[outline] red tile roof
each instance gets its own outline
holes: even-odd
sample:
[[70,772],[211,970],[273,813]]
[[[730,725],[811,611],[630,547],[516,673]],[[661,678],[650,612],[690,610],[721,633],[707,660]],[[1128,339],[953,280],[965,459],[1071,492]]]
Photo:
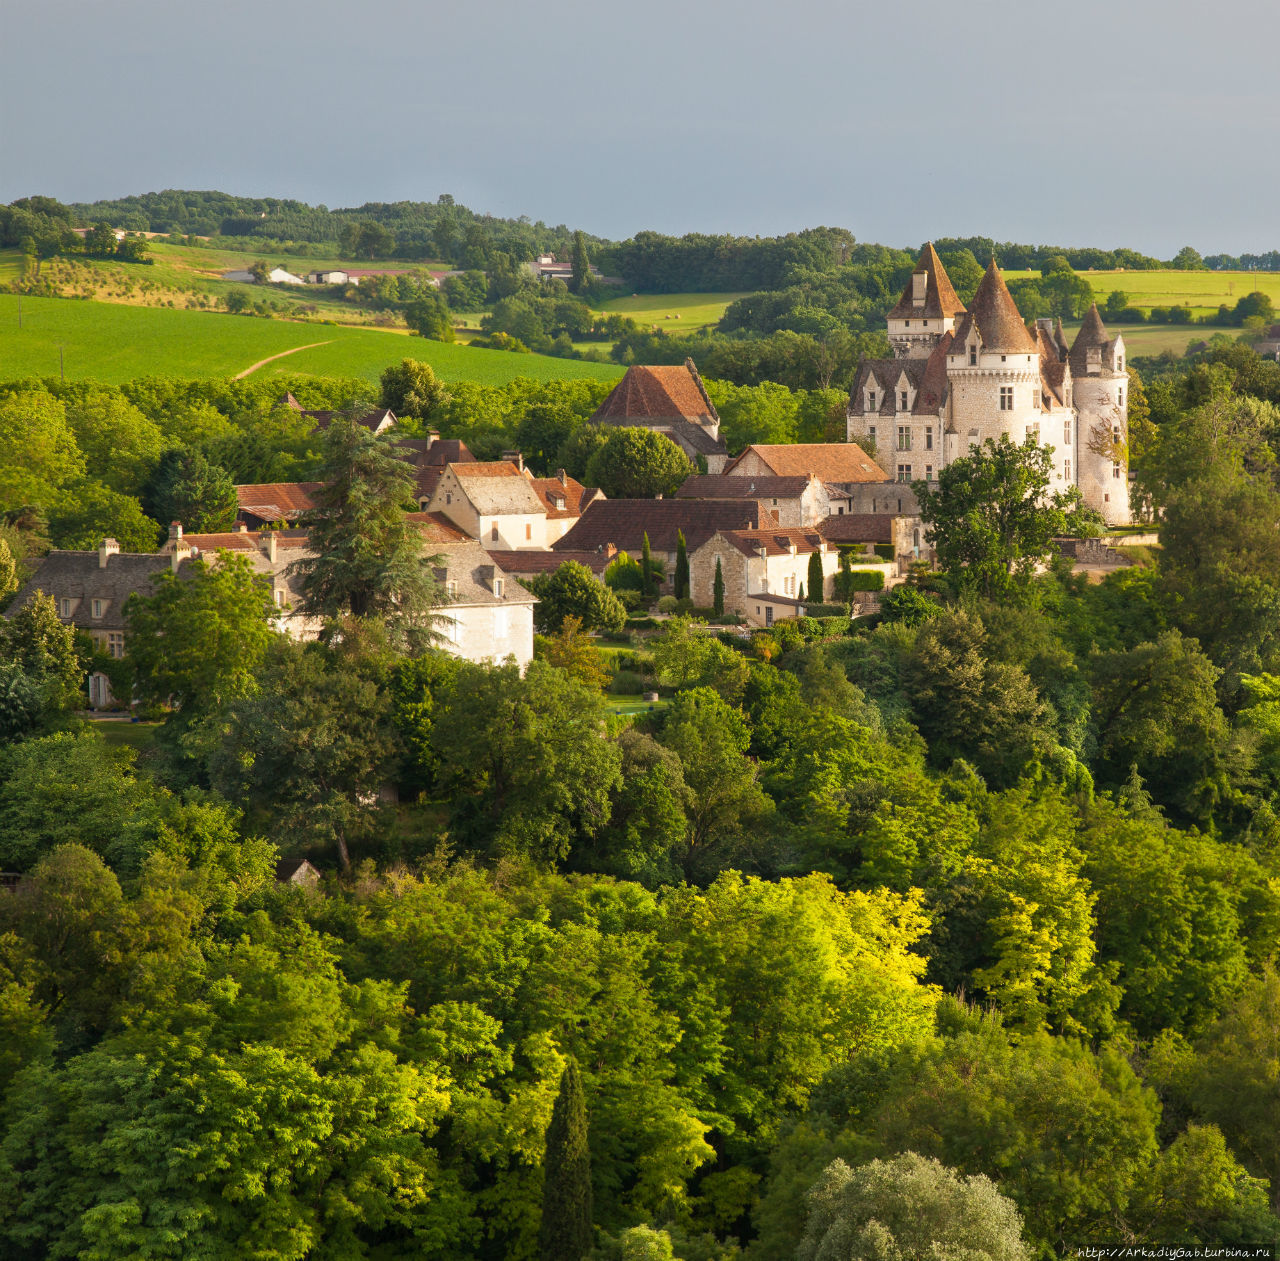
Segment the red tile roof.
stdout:
[[601,575],[615,555],[605,551],[549,551],[486,549],[491,559],[505,572],[526,575],[554,572],[560,565],[569,561],[575,561],[584,565],[597,575]]
[[699,546],[717,530],[765,527],[773,520],[769,510],[755,501],[694,500],[681,499],[647,500],[602,499],[591,503],[576,523],[551,548],[557,552],[590,551],[602,550],[610,545],[638,556],[647,532],[653,551],[674,552],[677,547],[677,531],[683,532],[689,551]]
[[817,526],[828,542],[836,544],[861,543],[892,543],[892,527],[895,514],[844,514],[827,518]]
[[442,513],[422,511],[405,514],[406,519],[416,525],[426,541],[430,543],[450,543],[464,541],[470,538],[466,533],[456,528]]
[[267,521],[294,519],[315,507],[313,495],[323,484],[319,482],[301,483],[278,483],[238,485],[236,491],[240,511]]
[[762,548],[769,555],[788,555],[794,545],[798,554],[806,554],[820,549],[824,542],[824,537],[817,529],[772,527],[761,529],[724,530],[717,532],[727,543],[748,556],[756,556]]
[[647,421],[677,418],[700,424],[718,425],[719,419],[691,359],[681,366],[631,366],[591,418],[592,423],[641,424]]
[[695,475],[686,479],[675,493],[677,499],[792,499],[800,497],[808,488],[812,479],[809,475],[786,476],[768,475],[752,476],[720,474],[716,475]]
[[780,476],[815,475],[828,484],[889,481],[889,475],[854,443],[829,443],[824,444],[756,444],[749,447],[725,468],[725,472],[732,474],[750,453],[754,452],[773,473]]
[[548,520],[578,518],[588,503],[601,494],[597,489],[585,487],[575,479],[566,476],[562,482],[559,477],[530,479],[532,487],[546,508]]

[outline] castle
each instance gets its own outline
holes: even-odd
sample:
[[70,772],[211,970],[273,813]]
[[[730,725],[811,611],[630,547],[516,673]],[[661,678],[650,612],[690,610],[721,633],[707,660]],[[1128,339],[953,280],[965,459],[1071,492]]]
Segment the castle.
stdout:
[[1033,332],[1025,323],[993,260],[967,309],[959,299],[932,244],[925,248],[898,304],[888,313],[888,334],[895,358],[862,362],[848,405],[847,437],[874,441],[880,463],[902,481],[935,481],[941,469],[987,439],[1007,435],[1019,444],[1029,437],[1048,448],[1053,458],[1052,488],[1079,487],[1085,503],[1099,511],[1110,525],[1129,522],[1125,348],[1122,337],[1109,338],[1095,304],[1069,347],[1060,320],[1037,319]]

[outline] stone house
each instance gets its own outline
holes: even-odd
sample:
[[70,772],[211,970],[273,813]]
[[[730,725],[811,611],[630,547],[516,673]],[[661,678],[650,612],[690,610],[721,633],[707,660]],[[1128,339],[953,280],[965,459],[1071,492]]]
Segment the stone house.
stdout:
[[438,630],[442,636],[440,648],[471,662],[501,662],[512,656],[523,671],[533,657],[533,610],[537,599],[516,579],[499,566],[477,542],[469,540],[432,546],[437,558],[434,575],[446,590],[447,602],[441,606]]
[[889,480],[889,474],[856,443],[751,444],[724,469],[726,475],[735,477],[796,476],[813,476],[830,485],[839,486],[849,484],[879,484]]
[[[676,492],[675,499],[720,500],[755,500],[769,510],[774,523],[786,527],[806,527],[815,525],[834,512],[832,491],[813,473],[805,475],[787,476],[766,475],[762,476],[696,475],[687,479]],[[844,507],[844,497],[840,495],[840,506]]]
[[527,548],[545,550],[548,545],[547,508],[523,470],[515,462],[504,460],[447,465],[427,506],[427,511],[440,514],[470,538],[503,549]]
[[707,473],[722,473],[728,460],[728,450],[720,434],[720,419],[692,360],[688,358],[682,366],[631,366],[590,419],[592,424],[647,428],[666,436],[677,445],[696,467],[701,459]]
[[605,499],[603,492],[597,488],[587,488],[560,468],[554,478],[530,478],[530,484],[546,508],[546,538],[548,547],[564,536],[580,518],[584,510],[591,504]]
[[814,528],[767,527],[763,528],[717,530],[689,553],[691,599],[697,607],[712,607],[716,564],[719,560],[725,590],[724,611],[738,613],[754,624],[769,625],[779,616],[795,616],[801,605],[800,590],[807,586],[810,556],[817,551],[821,556],[827,589],[812,602],[821,602],[838,567],[838,551]]
[[415,478],[415,497],[421,509],[426,508],[445,469],[450,464],[467,464],[477,462],[465,443],[458,439],[441,439],[438,431],[430,431],[426,439],[398,439],[395,443],[396,451],[413,466]]
[[828,543],[838,548],[857,548],[873,554],[875,545],[891,547],[898,574],[905,575],[911,563],[921,560],[933,563],[937,554],[927,539],[927,530],[917,514],[857,513],[827,519],[819,528]]
[[296,522],[315,507],[314,495],[323,485],[318,482],[247,484],[236,486],[237,504],[237,523],[253,530],[280,523]]

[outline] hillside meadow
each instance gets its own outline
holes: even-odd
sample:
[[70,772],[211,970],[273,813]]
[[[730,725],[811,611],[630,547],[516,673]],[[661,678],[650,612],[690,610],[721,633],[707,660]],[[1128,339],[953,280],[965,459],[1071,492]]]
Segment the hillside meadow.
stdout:
[[[1280,308],[1280,272],[1157,270],[1153,271],[1121,270],[1108,271],[1085,270],[1077,273],[1089,282],[1100,304],[1115,290],[1126,293],[1130,304],[1148,311],[1154,306],[1188,306],[1195,315],[1214,314],[1220,305],[1233,306],[1241,297],[1256,290],[1266,294]],[[1010,270],[1004,274],[1009,281],[1040,275],[1039,272]]]
[[[410,356],[429,363],[445,381],[468,380],[496,386],[520,377],[539,380],[588,378],[610,380],[621,375],[622,367],[451,345],[408,336],[404,331],[378,330],[89,301],[0,294],[0,378],[59,375],[61,347],[66,377],[116,384],[144,375],[222,377],[238,375],[272,356],[285,355],[256,369],[260,373],[304,373],[377,379],[388,364]],[[23,327],[18,328],[19,300]]]

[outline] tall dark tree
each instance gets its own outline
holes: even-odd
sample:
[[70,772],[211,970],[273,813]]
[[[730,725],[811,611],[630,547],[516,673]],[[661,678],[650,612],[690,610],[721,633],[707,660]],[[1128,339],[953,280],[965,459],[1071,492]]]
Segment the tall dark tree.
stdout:
[[818,551],[814,551],[810,556],[808,564],[808,597],[811,602],[823,602],[825,595],[825,581],[822,554]]
[[433,639],[434,607],[441,602],[441,594],[417,529],[405,517],[405,507],[413,501],[414,483],[410,466],[396,455],[388,439],[379,438],[350,418],[336,418],[325,433],[325,459],[315,508],[308,516],[310,555],[294,563],[300,582],[302,612],[330,623],[343,616],[384,618],[395,639],[414,645],[424,644]]
[[586,1110],[580,1077],[575,1061],[570,1060],[564,1071],[546,1139],[542,1217],[539,1235],[539,1256],[542,1261],[582,1261],[592,1249],[592,1194]]
[[229,529],[235,518],[238,504],[234,485],[224,469],[211,461],[200,451],[176,449],[162,457],[145,495],[148,513],[164,524],[177,520],[189,533],[211,533]]
[[713,584],[713,609],[717,616],[723,615],[724,611],[725,586],[720,558],[717,556]]
[[686,541],[682,531],[677,531],[677,552],[674,577],[674,594],[677,599],[683,599],[688,596],[690,583],[689,566]]
[[653,575],[651,547],[647,531],[643,535],[641,568],[642,584],[642,595],[647,598],[653,595]]
[[571,259],[571,272],[570,289],[575,293],[581,292],[588,280],[590,275],[588,254],[585,237],[581,229],[574,232]]

